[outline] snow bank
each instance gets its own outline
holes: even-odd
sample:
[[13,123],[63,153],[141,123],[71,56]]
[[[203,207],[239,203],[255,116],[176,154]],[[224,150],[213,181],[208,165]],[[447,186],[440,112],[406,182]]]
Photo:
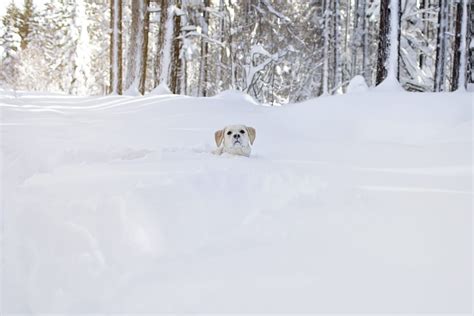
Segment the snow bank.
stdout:
[[214,96],[211,98],[222,99],[225,101],[228,101],[232,103],[246,103],[258,105],[259,103],[247,93],[237,90],[226,90]]
[[369,88],[363,76],[357,75],[352,79],[347,87],[347,92],[345,93],[357,93],[366,92],[370,89]]
[[[2,180],[2,313],[156,313],[160,312],[347,313],[469,313],[471,308],[472,158],[472,94],[361,93],[320,99],[281,107],[262,107],[241,93],[228,92],[212,98],[194,98],[171,95],[132,97],[76,97],[46,96],[0,97]],[[214,131],[230,123],[244,123],[258,129],[251,158],[212,155]]]
[[160,84],[150,92],[150,95],[163,95],[172,94],[171,90],[169,88],[166,84],[162,83]]

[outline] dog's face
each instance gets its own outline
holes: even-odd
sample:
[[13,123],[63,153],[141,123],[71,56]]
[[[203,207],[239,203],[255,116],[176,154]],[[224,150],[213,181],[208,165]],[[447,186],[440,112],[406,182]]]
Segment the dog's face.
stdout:
[[222,152],[226,152],[231,154],[249,156],[251,150],[250,146],[254,141],[256,136],[256,132],[254,128],[243,125],[232,125],[226,127],[223,129],[215,132],[215,140],[218,147],[222,147]]

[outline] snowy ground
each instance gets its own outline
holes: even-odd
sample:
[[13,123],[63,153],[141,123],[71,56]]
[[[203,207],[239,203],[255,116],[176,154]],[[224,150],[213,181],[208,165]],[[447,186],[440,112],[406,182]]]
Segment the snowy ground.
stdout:
[[[228,92],[211,99],[167,95],[138,97],[68,97],[45,95],[0,95],[2,172],[2,313],[102,313],[213,312],[400,313],[470,313],[472,300],[472,122],[473,94],[439,94],[380,93],[373,92],[315,99],[305,103],[272,108],[257,105],[245,96]],[[229,123],[243,123],[257,128],[257,137],[251,158],[212,155],[214,131]]]

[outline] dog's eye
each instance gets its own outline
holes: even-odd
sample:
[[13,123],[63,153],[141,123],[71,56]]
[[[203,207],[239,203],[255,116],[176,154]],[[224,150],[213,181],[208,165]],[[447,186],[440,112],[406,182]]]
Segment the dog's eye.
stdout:
[[229,131],[228,130],[227,135],[231,135],[232,133],[233,132]]
[[246,132],[244,130],[240,130],[240,133],[243,134]]

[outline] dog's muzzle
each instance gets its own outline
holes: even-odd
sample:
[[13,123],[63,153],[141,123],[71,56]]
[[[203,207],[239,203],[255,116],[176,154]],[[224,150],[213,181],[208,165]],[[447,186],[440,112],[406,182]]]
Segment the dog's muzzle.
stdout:
[[242,143],[240,141],[240,134],[237,134],[233,135],[234,140],[233,145],[235,146],[237,144],[242,145]]

